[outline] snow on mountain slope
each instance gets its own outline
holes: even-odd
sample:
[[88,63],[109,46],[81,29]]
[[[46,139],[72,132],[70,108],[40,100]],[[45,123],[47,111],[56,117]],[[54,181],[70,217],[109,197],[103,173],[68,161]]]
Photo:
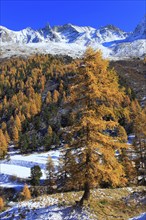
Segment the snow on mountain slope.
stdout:
[[25,57],[30,55],[38,53],[43,54],[51,54],[56,55],[54,54],[63,55],[67,55],[73,57],[81,57],[84,52],[86,48],[86,47],[78,45],[79,44],[69,44],[63,43],[57,42],[59,43],[53,42],[43,42],[41,43],[34,44],[34,43],[25,44],[7,43],[1,43],[0,54],[1,54],[1,58],[8,58],[14,56],[21,56]]
[[71,43],[75,42],[82,37],[82,42],[84,45],[87,39],[86,37],[87,35],[89,36],[92,31],[95,31],[95,29],[90,27],[81,27],[70,24],[65,24],[67,25],[59,26],[55,26],[54,25],[53,30],[61,36],[61,40],[67,43]]
[[43,41],[43,38],[42,37],[39,33],[39,32],[32,30],[34,29],[28,28],[24,29],[20,31],[13,31],[6,28],[2,26],[0,26],[0,41],[1,43],[5,42],[10,43],[25,43],[23,44],[32,43],[37,43]]
[[95,42],[100,43],[107,42],[115,40],[120,40],[124,39],[127,35],[126,33],[115,27],[111,25],[109,25],[97,30],[95,28],[89,27],[81,27],[70,24],[65,24],[67,25],[59,26],[55,26],[52,28],[48,25],[40,30],[36,31],[30,28],[27,28],[20,31],[12,31],[2,26],[0,26],[0,30],[1,42],[25,43],[34,43],[50,41],[58,42],[73,43],[81,43],[82,45],[86,45],[89,41],[94,43]]
[[140,57],[144,56],[144,55],[146,52],[146,40],[142,39],[143,40],[137,39],[139,40],[136,40],[132,42],[127,42],[119,43],[111,47],[112,51],[112,52],[111,56],[116,58],[119,59],[121,58],[119,57],[125,58]]
[[95,33],[98,39],[98,42],[101,43],[109,42],[117,40],[122,40],[129,36],[129,33],[127,33],[112,25],[108,25],[106,26],[101,28],[95,31],[97,32]]
[[52,29],[51,29],[50,25],[46,25],[45,27],[39,30],[39,32],[42,37],[44,42],[52,41],[56,42],[60,42],[61,40],[61,38],[58,33],[57,33]]
[[30,28],[27,28],[20,31],[13,31],[1,26],[0,27],[1,56],[2,58],[16,55],[19,56],[27,56],[31,54],[40,53],[44,53],[59,54],[68,55],[73,57],[77,57],[82,56],[87,47],[91,47],[95,49],[100,49],[103,53],[103,57],[111,59],[119,59],[144,56],[146,49],[146,25],[145,27],[146,20],[145,16],[144,19],[140,22],[132,33],[127,33],[112,25],[108,25],[97,29],[90,27],[86,26],[82,27],[70,24],[68,24],[61,26],[54,26],[52,29],[48,24],[43,28],[38,30],[34,30]]

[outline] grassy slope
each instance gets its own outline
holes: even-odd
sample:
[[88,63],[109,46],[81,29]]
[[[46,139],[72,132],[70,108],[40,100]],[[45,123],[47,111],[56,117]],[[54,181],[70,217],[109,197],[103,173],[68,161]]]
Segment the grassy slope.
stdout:
[[[86,203],[83,209],[79,209],[79,207],[75,207],[75,201],[79,200],[83,192],[75,192],[59,193],[51,195],[45,195],[36,198],[31,201],[23,202],[18,203],[17,208],[13,207],[14,208],[1,215],[2,219],[6,216],[14,216],[14,212],[16,216],[20,216],[23,212],[26,219],[32,219],[35,212],[37,215],[37,219],[41,218],[41,214],[42,216],[41,210],[45,210],[42,212],[45,213],[44,220],[50,216],[50,219],[54,219],[53,214],[55,211],[57,215],[64,216],[66,217],[64,219],[71,219],[75,220],[80,219],[91,220],[127,220],[131,217],[136,216],[146,211],[144,204],[144,200],[142,200],[146,198],[146,190],[142,187],[123,188],[115,189],[102,189],[92,190],[91,195],[90,201]],[[61,216],[59,219],[63,219]]]

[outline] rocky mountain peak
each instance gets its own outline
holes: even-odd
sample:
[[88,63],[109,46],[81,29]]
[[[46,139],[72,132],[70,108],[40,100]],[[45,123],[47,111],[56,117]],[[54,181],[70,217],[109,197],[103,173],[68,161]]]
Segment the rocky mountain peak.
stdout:
[[138,25],[137,25],[135,29],[131,35],[132,38],[137,39],[146,39],[146,15],[145,15]]
[[106,29],[115,31],[120,32],[125,32],[123,31],[117,27],[113,25],[109,24],[100,28],[102,29]]

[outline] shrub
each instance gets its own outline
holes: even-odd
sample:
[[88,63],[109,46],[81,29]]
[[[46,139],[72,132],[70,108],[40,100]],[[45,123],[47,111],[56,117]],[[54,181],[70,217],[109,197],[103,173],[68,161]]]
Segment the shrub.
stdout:
[[31,199],[31,194],[27,184],[25,184],[23,190],[21,194],[23,198],[23,199],[27,200]]
[[31,170],[31,184],[34,185],[39,185],[41,176],[42,176],[42,172],[40,167],[37,165],[36,165],[32,167]]

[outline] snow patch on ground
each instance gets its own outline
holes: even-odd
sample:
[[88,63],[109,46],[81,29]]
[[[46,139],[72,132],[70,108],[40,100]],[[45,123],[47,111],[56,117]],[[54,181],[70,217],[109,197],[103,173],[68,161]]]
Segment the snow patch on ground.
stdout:
[[128,219],[131,220],[146,220],[146,213],[144,213],[139,216],[132,218]]
[[10,154],[10,159],[8,160],[1,160],[0,163],[0,186],[3,187],[15,187],[24,185],[22,184],[17,184],[15,180],[11,180],[13,179],[11,177],[15,176],[17,177],[26,179],[30,177],[30,173],[31,167],[33,167],[35,165],[39,165],[43,174],[41,178],[42,180],[46,179],[46,173],[45,173],[47,158],[50,156],[52,159],[56,168],[58,165],[58,161],[60,153],[60,151],[58,150],[53,150],[48,152],[42,153],[34,153],[30,155],[20,155],[17,151],[15,155],[15,151],[11,150],[14,148],[12,147],[10,147],[10,151],[9,156]]
[[56,220],[76,220],[80,219],[85,220],[95,220],[92,217],[91,213],[90,213],[86,210],[78,208],[75,208],[71,206],[65,206],[67,207],[57,205],[58,201],[58,199],[56,199],[52,198],[49,194],[49,196],[43,196],[36,199],[24,202],[20,202],[16,205],[11,208],[0,214],[0,219],[3,220],[11,220],[9,219],[18,220],[22,219],[29,220]]

